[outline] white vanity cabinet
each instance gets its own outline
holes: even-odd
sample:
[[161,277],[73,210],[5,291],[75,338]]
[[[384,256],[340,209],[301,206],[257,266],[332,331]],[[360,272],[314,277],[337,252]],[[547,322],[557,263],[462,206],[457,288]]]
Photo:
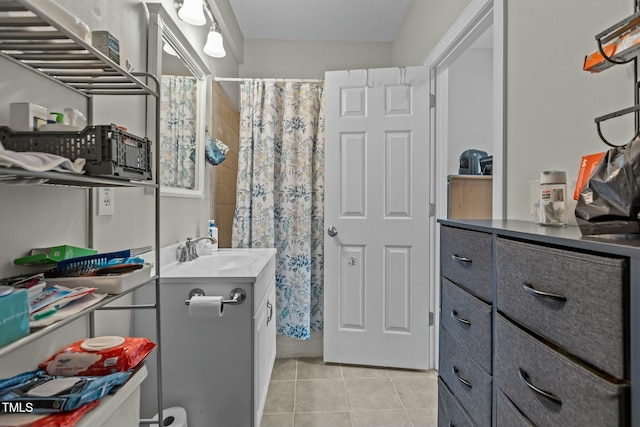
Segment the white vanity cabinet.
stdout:
[[259,426],[265,403],[272,371],[276,356],[276,329],[275,308],[276,290],[274,277],[264,296],[258,306],[255,313],[254,320],[254,347],[253,351],[254,355],[254,415],[255,413],[254,425]]
[[[275,357],[276,320],[275,287],[275,249],[220,249],[218,254],[203,256],[193,261],[162,266],[161,273],[168,274],[161,279],[161,299],[163,314],[161,321],[163,346],[162,362],[164,407],[181,406],[186,409],[189,425],[197,426],[259,426]],[[246,300],[239,304],[224,304],[222,316],[191,317],[185,303],[193,289],[199,289],[207,296],[221,296],[225,299],[230,298],[230,293],[238,287],[246,293]],[[202,265],[216,265],[216,257],[228,257],[249,250],[260,259],[247,268],[208,270]],[[136,322],[136,327],[144,328],[144,321]],[[211,274],[205,275],[204,270]]]

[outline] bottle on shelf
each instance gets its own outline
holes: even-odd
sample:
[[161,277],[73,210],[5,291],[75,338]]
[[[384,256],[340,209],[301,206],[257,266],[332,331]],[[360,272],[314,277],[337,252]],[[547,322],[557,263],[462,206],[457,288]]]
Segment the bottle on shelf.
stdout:
[[209,220],[209,227],[208,229],[209,233],[209,237],[211,237],[215,239],[215,243],[213,243],[213,250],[216,251],[218,250],[218,229],[217,227],[214,219],[210,219],[212,220]]

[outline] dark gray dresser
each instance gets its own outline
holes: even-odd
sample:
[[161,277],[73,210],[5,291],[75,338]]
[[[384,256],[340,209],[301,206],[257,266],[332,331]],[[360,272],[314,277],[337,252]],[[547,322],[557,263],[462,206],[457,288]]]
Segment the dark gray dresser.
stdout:
[[438,426],[640,426],[640,395],[631,385],[640,383],[640,236],[605,236],[583,237],[577,227],[550,228],[524,221],[440,220],[440,321]]

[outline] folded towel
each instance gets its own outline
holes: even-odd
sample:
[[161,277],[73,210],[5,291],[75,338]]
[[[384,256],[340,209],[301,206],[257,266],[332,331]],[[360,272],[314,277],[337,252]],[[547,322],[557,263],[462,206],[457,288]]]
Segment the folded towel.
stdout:
[[10,150],[6,150],[0,143],[0,166],[11,167],[16,167],[30,171],[36,172],[53,171],[69,172],[79,174],[83,173],[83,169],[86,162],[85,158],[79,158],[72,162],[71,160],[64,157],[53,154],[38,152],[17,152]]

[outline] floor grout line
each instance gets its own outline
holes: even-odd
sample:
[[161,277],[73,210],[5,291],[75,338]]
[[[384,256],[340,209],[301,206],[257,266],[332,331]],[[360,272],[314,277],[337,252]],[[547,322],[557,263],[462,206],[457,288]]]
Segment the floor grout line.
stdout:
[[294,427],[295,427],[295,423],[296,403],[297,392],[298,378],[298,358],[296,358],[295,361],[295,367],[294,382],[294,386],[293,407],[293,421]]
[[340,365],[340,369],[342,381],[343,386],[346,394],[348,410],[351,427],[354,427],[353,411],[351,406],[351,402],[349,398],[349,395],[346,384],[346,379],[344,375],[343,365],[341,363]]
[[398,397],[398,398],[400,401],[405,413],[409,419],[409,422],[410,420],[412,426],[415,427],[414,423],[409,414],[406,406],[399,393],[395,383],[394,384],[393,378],[390,377],[390,380]]
[[[293,399],[293,412],[277,412],[267,414],[269,415],[283,415],[292,417],[292,427],[295,427],[297,409],[297,390],[299,381],[331,380],[340,379],[347,399],[347,409],[338,410],[304,411],[299,414],[315,414],[348,413],[349,417],[349,426],[354,427],[355,425],[354,413],[368,413],[380,412],[380,409],[354,409],[347,389],[347,380],[377,380],[386,379],[390,380],[397,397],[401,403],[401,408],[395,409],[389,408],[388,411],[402,411],[411,424],[410,425],[415,427],[415,422],[409,414],[408,409],[399,392],[398,387],[395,383],[394,379],[401,380],[414,377],[414,375],[408,374],[405,376],[397,376],[391,377],[389,369],[383,368],[386,375],[380,377],[376,376],[370,377],[365,375],[361,377],[357,375],[347,378],[345,372],[346,365],[340,364],[328,364],[339,367],[339,377],[325,378],[299,378],[300,372],[300,357],[294,357],[295,363],[293,368],[294,372]],[[282,380],[273,380],[273,382],[284,382],[292,380],[284,379]],[[378,371],[381,367],[372,367]]]

